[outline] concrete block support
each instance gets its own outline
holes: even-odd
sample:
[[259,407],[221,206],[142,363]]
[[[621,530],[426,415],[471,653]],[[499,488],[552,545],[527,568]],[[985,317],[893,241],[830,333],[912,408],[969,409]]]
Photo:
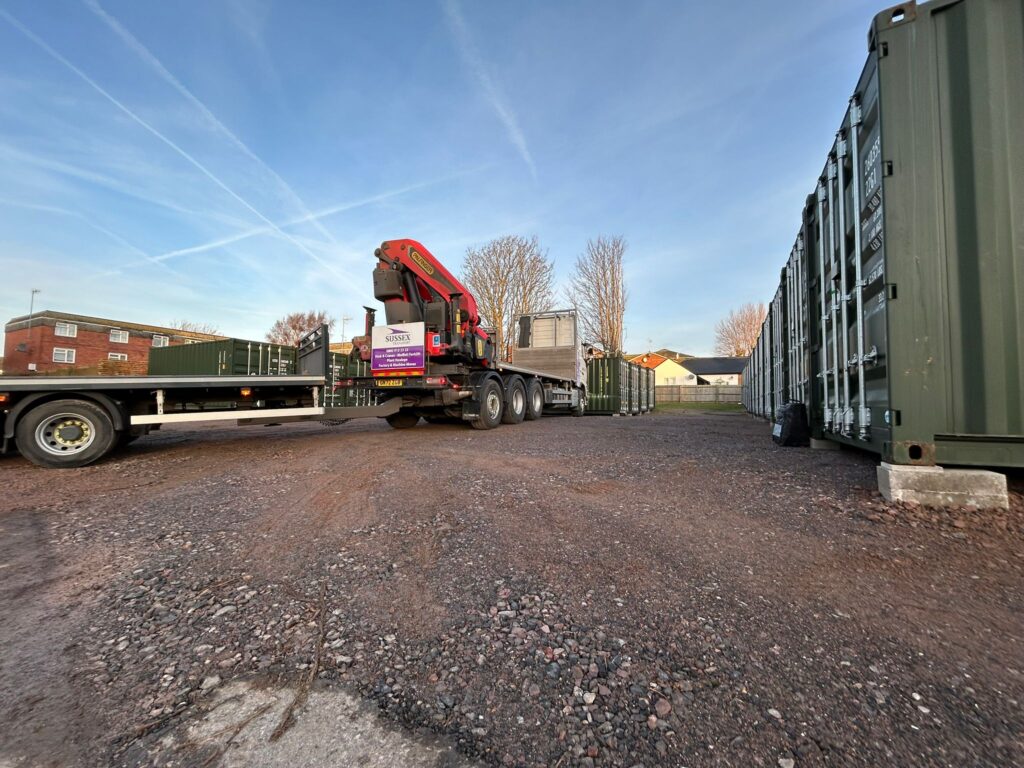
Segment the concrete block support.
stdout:
[[963,506],[973,505],[979,508],[991,508],[1008,509],[1009,505],[1006,476],[992,471],[976,469],[948,469],[936,466],[918,466],[896,465],[882,462],[877,471],[879,491],[888,501],[905,502],[914,502],[924,505],[938,507]]

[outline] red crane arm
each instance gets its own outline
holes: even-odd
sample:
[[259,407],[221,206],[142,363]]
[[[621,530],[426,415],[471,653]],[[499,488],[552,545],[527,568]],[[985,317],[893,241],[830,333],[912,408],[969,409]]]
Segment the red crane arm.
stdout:
[[423,299],[429,301],[434,299],[429,293],[424,293],[423,288],[427,287],[449,304],[456,293],[462,296],[459,300],[460,309],[467,313],[467,318],[471,326],[477,326],[479,322],[479,315],[475,298],[469,290],[464,286],[420,243],[411,239],[397,239],[383,242],[376,252],[380,262],[380,268],[389,269],[396,263],[414,275]]

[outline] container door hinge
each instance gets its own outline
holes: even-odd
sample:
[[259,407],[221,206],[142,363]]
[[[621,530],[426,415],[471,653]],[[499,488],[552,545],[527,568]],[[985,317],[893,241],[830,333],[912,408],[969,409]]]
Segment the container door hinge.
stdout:
[[901,411],[893,409],[887,409],[884,414],[884,421],[888,426],[892,427],[901,425]]
[[885,294],[886,300],[891,301],[897,299],[897,284],[893,283],[888,283],[884,285],[885,289]]

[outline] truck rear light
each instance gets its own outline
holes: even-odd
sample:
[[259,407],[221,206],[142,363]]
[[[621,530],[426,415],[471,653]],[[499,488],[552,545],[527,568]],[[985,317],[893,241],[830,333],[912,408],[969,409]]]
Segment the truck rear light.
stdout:
[[0,393],[0,404],[2,404],[8,402],[9,398],[9,394],[7,393]]
[[425,384],[428,386],[445,386],[448,380],[446,376],[434,376],[430,377],[425,377]]
[[240,393],[242,397],[250,397],[252,394],[252,389],[248,387],[244,387],[240,389]]

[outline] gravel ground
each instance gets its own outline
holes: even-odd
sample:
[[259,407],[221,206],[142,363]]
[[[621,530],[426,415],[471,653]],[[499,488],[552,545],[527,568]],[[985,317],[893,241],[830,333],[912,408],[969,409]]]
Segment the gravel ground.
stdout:
[[19,457],[0,457],[0,734],[0,765],[228,765],[233,740],[249,744],[255,766],[269,720],[237,740],[245,721],[213,747],[195,738],[234,685],[294,702],[277,720],[282,733],[316,719],[331,690],[377,712],[380,726],[429,743],[438,763],[528,766],[1004,766],[1024,764],[1024,477],[1012,476],[1010,512],[939,511],[886,504],[877,496],[871,456],[774,447],[765,424],[742,414],[674,412],[631,418],[551,418],[483,433],[447,424],[394,432],[381,422],[161,431],[100,465],[61,472],[36,469]]

